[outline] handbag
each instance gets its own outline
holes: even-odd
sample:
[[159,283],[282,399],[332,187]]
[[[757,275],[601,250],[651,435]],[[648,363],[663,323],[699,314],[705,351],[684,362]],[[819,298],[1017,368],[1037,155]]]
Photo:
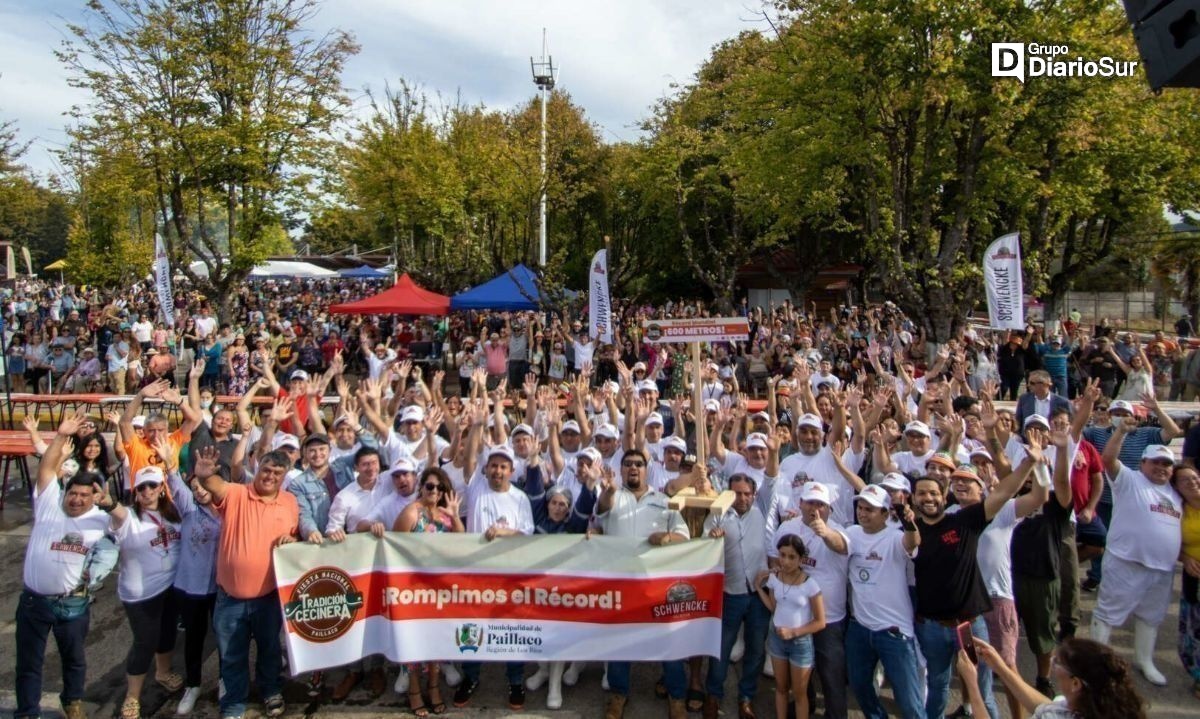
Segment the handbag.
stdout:
[[88,593],[76,595],[66,595],[54,598],[48,600],[52,612],[58,621],[71,621],[84,615],[91,603],[91,598]]

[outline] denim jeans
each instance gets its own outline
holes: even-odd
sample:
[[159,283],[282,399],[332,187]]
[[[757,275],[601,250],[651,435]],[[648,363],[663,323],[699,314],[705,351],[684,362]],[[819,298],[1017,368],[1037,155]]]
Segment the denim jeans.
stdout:
[[[955,628],[928,619],[918,619],[915,626],[918,642],[926,660],[928,689],[925,707],[927,719],[943,719],[947,705],[951,681],[959,648]],[[999,712],[992,690],[993,672],[985,665],[978,666],[978,685],[991,719],[999,719]],[[978,616],[971,623],[972,634],[986,641],[988,637],[986,622],[982,616]]]
[[[838,622],[827,624],[826,628],[813,635],[816,663],[815,672],[820,682],[822,694],[824,698],[824,718],[829,719],[846,719],[848,712],[846,646],[846,626],[847,620],[844,618]],[[810,697],[815,682],[810,682]]]
[[882,663],[886,677],[892,684],[895,699],[903,719],[924,719],[917,669],[918,661],[916,640],[896,630],[872,631],[851,619],[846,632],[846,655],[849,684],[866,719],[886,719],[888,715],[880,703],[874,683],[874,671],[877,664]]
[[53,632],[62,664],[63,688],[60,699],[64,706],[83,697],[86,672],[85,644],[90,622],[90,609],[81,616],[69,621],[59,620],[53,613],[48,599],[26,590],[20,594],[17,607],[15,636],[16,648],[16,707],[14,718],[40,716],[45,650],[49,634]]
[[738,700],[752,700],[756,692],[765,657],[764,650],[765,639],[772,614],[755,592],[737,595],[725,593],[723,600],[721,650],[720,658],[709,660],[706,682],[707,693],[718,698],[724,698],[724,686],[730,663],[730,656],[739,631],[744,628],[744,652],[741,678],[738,684]]
[[[1109,502],[1100,501],[1097,506],[1096,513],[1106,529],[1111,527],[1113,504]],[[1101,568],[1103,556],[1092,559],[1090,568],[1087,573],[1087,578],[1099,584],[1102,579],[1102,568]]]
[[217,638],[220,657],[220,675],[225,687],[225,695],[220,701],[221,715],[239,717],[244,714],[248,697],[250,680],[249,663],[250,640],[254,640],[257,652],[255,676],[261,698],[265,700],[281,693],[282,667],[280,635],[282,627],[282,614],[278,598],[274,592],[254,599],[236,599],[218,589],[213,618],[213,629]]
[[[507,681],[509,685],[522,684],[524,680],[524,662],[506,662],[505,665]],[[462,662],[461,664],[463,673],[467,680],[478,683],[480,675],[482,664],[481,662]]]
[[[687,688],[687,679],[685,667],[685,660],[662,661],[663,680],[670,698],[675,699],[685,699]],[[607,675],[610,688],[613,693],[624,696],[628,696],[630,691],[630,682],[631,662],[625,662],[609,661],[607,665]]]

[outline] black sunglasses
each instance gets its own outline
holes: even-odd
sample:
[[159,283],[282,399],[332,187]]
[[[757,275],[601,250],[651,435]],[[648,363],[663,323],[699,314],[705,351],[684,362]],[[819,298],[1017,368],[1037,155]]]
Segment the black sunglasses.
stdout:
[[440,485],[436,483],[426,483],[422,486],[425,490],[431,492],[436,491],[440,491],[441,489]]

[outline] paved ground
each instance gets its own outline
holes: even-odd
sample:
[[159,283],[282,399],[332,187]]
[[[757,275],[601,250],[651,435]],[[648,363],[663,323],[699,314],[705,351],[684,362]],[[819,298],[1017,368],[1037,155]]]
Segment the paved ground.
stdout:
[[[110,578],[93,608],[88,652],[89,666],[86,703],[91,718],[108,719],[115,716],[124,692],[123,661],[130,635],[124,614],[115,594],[115,582]],[[14,708],[14,615],[21,584],[22,561],[29,532],[29,506],[22,487],[10,492],[9,504],[0,514],[0,555],[8,558],[0,572],[0,717],[10,717]],[[605,696],[600,686],[601,672],[599,665],[591,666],[577,686],[564,691],[564,710],[546,711],[544,690],[530,693],[525,712],[518,714],[508,709],[502,669],[498,666],[485,667],[482,687],[469,709],[451,709],[447,716],[493,717],[498,716],[575,717],[602,717]],[[1158,642],[1157,663],[1171,683],[1165,690],[1152,687],[1138,676],[1138,687],[1152,704],[1149,714],[1157,719],[1190,719],[1200,715],[1200,703],[1190,694],[1190,683],[1176,656],[1177,605],[1173,605]],[[310,702],[298,684],[289,684],[284,694],[288,701],[287,717],[336,715],[348,719],[365,719],[404,712],[404,698],[393,691],[389,691],[377,701],[372,701],[360,690],[343,703]],[[652,686],[659,672],[651,666],[635,667],[633,697],[625,715],[633,719],[665,715],[665,703],[654,699]],[[47,654],[45,693],[42,704],[47,717],[61,716],[57,695],[61,677],[57,653],[51,640]],[[205,692],[193,715],[199,719],[216,719],[216,653],[210,648],[205,667]],[[167,696],[156,686],[147,688],[143,697],[143,716],[172,717],[179,696]],[[763,677],[756,705],[760,717],[772,715],[773,682]],[[1131,634],[1125,630],[1114,633],[1114,644],[1128,657],[1131,650]],[[1032,657],[1022,642],[1020,659],[1025,676],[1032,677]],[[1094,597],[1084,594],[1085,628]],[[731,699],[724,708],[724,716],[737,716]],[[248,718],[257,719],[259,707],[252,705]],[[734,696],[732,673],[726,694]],[[182,657],[177,655],[176,668],[181,669]],[[1008,717],[1006,702],[998,702]]]

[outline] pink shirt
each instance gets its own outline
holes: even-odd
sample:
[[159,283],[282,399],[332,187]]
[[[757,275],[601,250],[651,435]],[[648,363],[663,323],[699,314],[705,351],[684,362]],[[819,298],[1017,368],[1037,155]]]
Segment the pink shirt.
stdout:
[[486,358],[486,367],[488,374],[495,375],[505,374],[507,370],[507,360],[508,348],[501,340],[493,344],[490,340],[484,344],[484,351]]

